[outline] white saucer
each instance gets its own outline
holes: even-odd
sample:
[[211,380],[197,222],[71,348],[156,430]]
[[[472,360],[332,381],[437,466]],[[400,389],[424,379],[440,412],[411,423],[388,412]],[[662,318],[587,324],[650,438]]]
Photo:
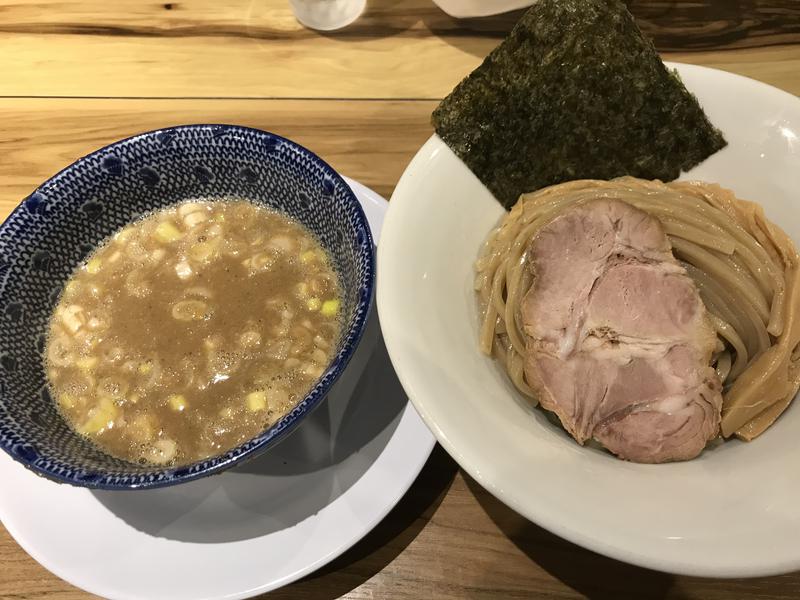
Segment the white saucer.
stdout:
[[[429,456],[435,441],[404,394],[386,353],[375,310],[350,365],[325,402],[286,439],[263,456],[217,476],[169,488],[129,492],[102,492],[60,485],[38,477],[0,451],[0,519],[9,532],[28,553],[52,573],[87,591],[111,599],[232,599],[249,597],[283,586],[323,566],[356,543],[385,516],[410,487]],[[348,180],[364,209],[377,243],[388,204],[383,198],[361,184]]]

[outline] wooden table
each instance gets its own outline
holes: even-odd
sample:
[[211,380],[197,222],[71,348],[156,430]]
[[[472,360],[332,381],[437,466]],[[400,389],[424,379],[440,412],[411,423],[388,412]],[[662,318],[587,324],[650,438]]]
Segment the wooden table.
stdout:
[[[341,32],[319,35],[296,24],[285,0],[191,0],[172,2],[141,0],[0,0],[0,213],[2,217],[40,182],[84,153],[134,132],[180,123],[225,122],[255,126],[280,133],[314,149],[338,169],[388,197],[408,161],[431,132],[428,116],[435,105],[508,31],[518,15],[459,22],[446,16],[427,0],[369,0],[369,10],[357,23]],[[438,446],[410,492],[371,534],[324,570],[272,594],[268,598],[332,599],[563,598],[769,598],[800,598],[800,573],[762,579],[719,581],[672,576],[633,567],[593,554],[552,535],[507,509],[462,472]],[[800,2],[796,0],[629,0],[628,5],[667,58],[737,72],[800,95]],[[0,526],[0,599],[40,598],[84,599],[88,595],[51,575],[26,555]]]

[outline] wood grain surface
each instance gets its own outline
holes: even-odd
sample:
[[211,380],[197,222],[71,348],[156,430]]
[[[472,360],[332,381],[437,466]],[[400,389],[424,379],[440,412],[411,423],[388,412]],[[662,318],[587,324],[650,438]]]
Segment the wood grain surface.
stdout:
[[[429,115],[435,105],[509,30],[519,13],[469,21],[452,20],[428,0],[369,0],[369,10],[356,24],[340,32],[320,35],[297,25],[285,0],[193,0],[157,3],[147,0],[0,0],[0,219],[45,178],[97,147],[138,131],[182,123],[227,121],[276,131],[314,149],[340,171],[361,181],[388,197],[409,159],[430,134]],[[758,579],[721,581],[672,576],[625,565],[567,543],[515,514],[463,474],[439,446],[404,499],[372,533],[328,567],[299,582],[265,596],[268,600],[399,599],[594,598],[601,599],[787,599],[800,597],[800,574]],[[629,7],[666,58],[711,66],[750,76],[800,95],[800,0],[628,0]],[[39,598],[76,600],[90,597],[42,569],[0,526],[0,600]]]
[[[513,25],[515,15],[467,21],[454,21],[428,0],[370,0],[364,18],[342,31],[321,35],[301,27],[293,18],[286,0],[196,0],[164,3],[145,0],[74,0],[1,0],[0,9],[0,95],[45,96],[360,98],[441,98],[497,44]],[[631,0],[630,7],[669,59],[733,70],[800,94],[800,58],[794,44],[800,41],[800,3],[795,0],[703,0],[697,1]]]
[[341,172],[362,182],[388,198],[408,161],[432,132],[428,120],[436,101],[384,101],[342,100],[185,100],[0,98],[0,214],[2,218],[40,183],[76,159],[108,143],[139,132],[171,125],[194,123],[232,123],[269,130],[312,148]]

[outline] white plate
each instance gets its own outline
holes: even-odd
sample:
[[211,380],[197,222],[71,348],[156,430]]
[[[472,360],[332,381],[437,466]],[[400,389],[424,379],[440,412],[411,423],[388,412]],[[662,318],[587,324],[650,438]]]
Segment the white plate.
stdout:
[[454,17],[461,18],[481,17],[493,15],[527,7],[533,5],[535,0],[434,0],[435,3],[444,11]]
[[[405,172],[393,195],[378,252],[378,306],[388,350],[404,388],[437,438],[466,471],[510,507],[558,535],[605,555],[647,567],[684,574],[727,577],[775,574],[800,568],[800,406],[793,406],[766,434],[750,444],[731,441],[691,462],[661,465],[641,465],[622,462],[603,452],[581,447],[520,398],[495,363],[477,352],[477,310],[472,289],[473,263],[482,242],[504,212],[488,191],[435,135],[422,147]],[[745,198],[761,201],[768,215],[800,242],[800,99],[755,81],[716,70],[684,65],[677,66],[687,87],[698,96],[711,120],[723,131],[730,145],[690,172],[689,177],[719,182]]]
[[[323,566],[357,542],[383,518],[409,488],[428,457],[435,441],[405,396],[388,359],[374,312],[362,341],[346,371],[327,398],[288,438],[259,458],[217,476],[164,489],[128,492],[98,492],[52,483],[31,473],[0,452],[0,518],[10,533],[31,556],[56,575],[94,594],[113,599],[181,600],[245,598],[283,586]],[[363,206],[376,241],[380,234],[387,202],[368,188],[348,180]]]

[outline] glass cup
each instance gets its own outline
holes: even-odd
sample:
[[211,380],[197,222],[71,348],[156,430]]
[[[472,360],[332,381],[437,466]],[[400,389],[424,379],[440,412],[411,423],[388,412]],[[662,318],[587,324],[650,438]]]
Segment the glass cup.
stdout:
[[298,21],[306,27],[318,30],[327,31],[343,28],[357,19],[365,8],[366,0],[289,0]]

